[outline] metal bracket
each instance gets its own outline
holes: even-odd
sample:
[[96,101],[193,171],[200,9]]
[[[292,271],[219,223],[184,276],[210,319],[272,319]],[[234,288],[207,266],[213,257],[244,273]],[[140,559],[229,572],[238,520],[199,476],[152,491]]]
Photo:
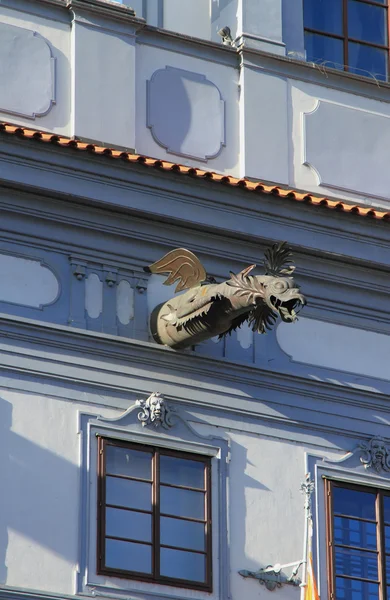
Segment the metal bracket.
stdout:
[[[299,561],[283,565],[277,564],[268,566],[255,572],[254,571],[242,570],[238,573],[245,578],[253,578],[259,581],[260,584],[265,586],[270,592],[285,585],[299,586],[302,582],[296,576],[299,569],[303,562],[304,561]],[[282,568],[292,566],[296,566],[289,577],[282,572]]]

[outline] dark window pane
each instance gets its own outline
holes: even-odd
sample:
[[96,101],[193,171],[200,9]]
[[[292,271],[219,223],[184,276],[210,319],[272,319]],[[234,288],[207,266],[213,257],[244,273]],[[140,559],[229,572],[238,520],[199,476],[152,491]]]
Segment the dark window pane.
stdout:
[[375,580],[378,580],[378,559],[376,553],[352,550],[336,547],[335,550],[335,558],[336,574],[340,574],[348,575],[352,577],[358,577]]
[[204,493],[167,487],[162,485],[160,489],[160,512],[178,516],[204,519]]
[[307,61],[322,64],[326,67],[343,70],[344,61],[343,46],[343,41],[322,35],[305,32],[305,46],[307,57]]
[[[390,557],[388,556],[386,556],[385,561],[386,577],[388,584],[390,581]],[[390,600],[390,595],[389,598]]]
[[390,524],[390,496],[383,496],[384,516],[385,523],[386,522]]
[[160,526],[161,544],[202,551],[205,551],[205,524],[165,517],[161,517]]
[[334,513],[339,513],[356,517],[370,519],[375,521],[376,519],[375,507],[376,495],[375,493],[359,491],[347,488],[337,487],[335,486],[333,490],[333,507]]
[[205,466],[203,462],[183,459],[179,459],[174,457],[161,455],[160,458],[160,481],[163,483],[167,483],[189,487],[204,489],[205,476],[204,476]]
[[345,579],[336,576],[336,600],[379,600],[379,589],[377,584],[369,583],[355,580]]
[[348,37],[381,45],[387,45],[387,35],[386,31],[387,23],[387,13],[386,9],[354,0],[348,0]]
[[376,525],[377,524],[341,517],[334,516],[334,539],[335,543],[350,546],[354,546],[377,550]]
[[386,553],[390,553],[390,526],[385,526],[385,551]]
[[136,451],[136,450],[106,445],[106,473],[129,476],[144,479],[152,479],[151,474],[152,454],[148,452]]
[[110,568],[145,573],[152,573],[152,559],[151,546],[140,544],[109,539],[106,539],[106,558],[105,562],[106,566]]
[[126,538],[148,542],[152,542],[152,519],[151,515],[142,513],[111,508],[106,508],[106,535],[110,536]]
[[356,43],[350,42],[349,45],[349,71],[364,76],[371,76],[381,80],[387,80],[387,51]]
[[169,549],[165,548],[161,548],[160,559],[160,572],[162,576],[200,582],[205,582],[205,555]]
[[131,508],[147,510],[151,510],[151,498],[152,484],[148,483],[129,480],[106,476],[106,503]]
[[330,33],[342,35],[343,31],[342,0],[304,0],[304,27],[318,30],[326,33]]

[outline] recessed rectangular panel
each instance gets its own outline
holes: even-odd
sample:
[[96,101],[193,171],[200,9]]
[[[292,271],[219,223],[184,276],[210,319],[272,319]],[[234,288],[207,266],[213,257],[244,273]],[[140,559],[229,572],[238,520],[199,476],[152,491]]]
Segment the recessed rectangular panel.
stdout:
[[6,112],[23,116],[34,119],[38,116],[43,116],[49,112],[55,101],[55,59],[52,55],[52,49],[47,40],[41,35],[37,35],[35,31],[0,22],[0,54],[1,76],[3,83],[0,87],[0,110]]

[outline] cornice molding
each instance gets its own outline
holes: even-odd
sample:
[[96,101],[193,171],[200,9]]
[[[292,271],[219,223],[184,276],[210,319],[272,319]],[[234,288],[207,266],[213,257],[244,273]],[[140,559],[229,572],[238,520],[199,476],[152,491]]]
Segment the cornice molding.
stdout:
[[386,103],[390,103],[389,93],[390,83],[386,82],[378,82],[377,80],[330,68],[325,69],[313,63],[253,48],[244,47],[239,49],[240,63],[241,68],[245,67],[256,69],[260,69],[264,72],[268,72],[284,76],[290,79],[297,80],[305,82],[350,93],[354,93],[370,99],[377,99]]
[[1,0],[1,6],[8,9],[16,11],[20,13],[30,14],[61,23],[70,24],[70,17],[69,13],[66,9],[66,0]]
[[146,23],[144,19],[136,16],[135,11],[130,6],[114,2],[103,0],[67,0],[66,7],[70,12],[72,23],[80,23],[89,27],[98,28],[106,31],[118,33],[135,38],[138,31],[144,27]]
[[160,49],[163,48],[171,52],[179,52],[180,54],[199,58],[238,69],[239,65],[239,57],[235,48],[224,45],[220,42],[215,42],[178,33],[147,25],[137,34],[137,44],[140,44]]
[[[76,154],[59,148],[46,148],[29,145],[25,141],[15,139],[6,141],[7,150],[0,153],[0,159],[23,170],[33,168],[36,173],[45,172],[54,176],[46,178],[46,190],[32,182],[29,187],[31,191],[59,196],[63,193],[67,197],[120,211],[147,216],[146,203],[131,207],[120,200],[119,190],[127,193],[137,191],[144,195],[152,195],[180,205],[193,205],[197,215],[201,215],[200,207],[215,214],[215,218],[209,222],[222,222],[218,216],[222,210],[225,215],[252,218],[256,215],[264,222],[315,233],[319,243],[319,233],[340,240],[363,243],[377,250],[379,246],[390,251],[390,243],[387,224],[348,215],[306,206],[295,202],[251,194],[235,188],[219,186],[210,182],[181,177],[134,165],[131,169],[119,161],[114,165],[103,158],[79,153],[75,164]],[[173,222],[183,222],[175,216],[181,212],[168,202],[159,203],[159,213],[152,209],[155,217]],[[115,204],[96,198],[102,184],[107,191],[107,183],[114,190],[118,191]],[[90,183],[90,196],[86,198],[77,195],[80,179]],[[235,237],[258,238],[245,231],[225,229],[223,233]],[[185,224],[205,228],[205,222],[191,220],[187,210]],[[8,179],[7,184],[19,188],[24,185],[23,178]],[[311,250],[318,256],[331,254],[318,247]],[[340,255],[340,261],[354,262],[356,257]],[[389,264],[378,262],[375,266],[389,272]],[[359,259],[364,264],[365,251]],[[363,266],[373,264],[368,259]],[[67,193],[63,189],[66,180]],[[373,223],[375,227],[375,237],[373,233]],[[211,204],[210,193],[213,199]]]
[[[344,382],[337,383],[337,376],[330,369],[310,368],[310,374],[297,363],[292,366],[287,359],[271,368],[266,364],[259,366],[222,359],[185,352],[179,352],[151,343],[79,329],[45,323],[29,319],[0,314],[0,337],[3,341],[0,368],[12,372],[21,372],[46,379],[60,380],[113,392],[128,393],[127,381],[130,373],[140,369],[150,375],[148,391],[152,380],[159,382],[159,387],[167,399],[172,399],[161,387],[158,372],[164,372],[166,384],[180,387],[183,391],[180,401],[207,408],[218,408],[214,398],[221,396],[220,385],[226,386],[231,384],[229,397],[240,403],[242,407],[223,405],[225,411],[239,414],[266,417],[263,411],[264,406],[256,409],[258,393],[265,398],[266,403],[287,407],[297,414],[299,404],[304,397],[307,403],[298,410],[309,410],[316,414],[323,410],[318,403],[324,401],[342,406],[389,412],[390,408],[390,386],[388,382],[366,377],[359,378],[360,387],[351,387],[357,375],[342,374]],[[202,391],[203,401],[193,402],[193,390]],[[242,393],[243,387],[254,390],[255,398]],[[355,417],[348,412],[348,419],[353,421]],[[31,358],[26,365],[25,359],[27,354]],[[105,375],[101,380],[102,364]],[[307,400],[311,403],[308,409]]]
[[[302,249],[296,249],[295,253],[299,264],[299,278],[308,282],[311,287],[310,302],[306,315],[346,325],[354,326],[384,334],[389,328],[386,296],[390,291],[390,287],[385,285],[386,280],[377,281],[378,277],[377,270],[370,267],[363,270],[359,264],[350,266],[349,277],[338,271],[338,263],[331,254],[327,259],[302,255]],[[115,223],[115,219],[110,223],[99,210],[87,208],[84,215],[78,210],[73,217],[61,215],[60,211],[54,211],[34,209],[32,203],[27,207],[16,202],[7,203],[4,195],[1,202],[3,218],[7,212],[23,215],[29,214],[33,218],[55,223],[62,223],[76,227],[133,240],[140,244],[180,247],[184,242],[181,236],[183,232],[182,228],[168,227],[165,234],[159,235],[147,220],[141,218],[125,220]],[[104,251],[100,248],[84,248],[77,244],[77,239],[60,240],[53,228],[51,238],[40,234],[38,239],[27,232],[22,234],[7,226],[3,220],[3,230],[0,236],[0,241],[58,253],[67,256],[76,256],[77,260],[98,265],[104,263],[120,269],[122,273],[129,276],[146,278],[143,270],[148,258],[139,259],[138,245],[124,255],[109,250],[109,244]],[[242,239],[241,253],[229,249],[227,240],[220,240],[214,231],[215,246],[212,250],[213,261],[217,258],[221,263],[240,266],[248,262],[254,262],[264,249],[265,244]],[[192,251],[208,256],[214,234],[210,231],[203,245],[195,236],[191,244]],[[371,308],[366,306],[365,297],[360,298],[363,282],[365,292],[369,290],[377,294],[377,304]],[[353,306],[344,296],[337,293],[340,285],[354,293],[355,303]],[[330,285],[327,298],[323,298],[317,287],[325,281]],[[223,277],[226,269],[210,269],[208,273],[217,278]],[[312,261],[316,261],[317,269],[310,268]],[[91,210],[95,217],[95,222],[91,217]],[[61,202],[57,198],[56,207]],[[371,270],[372,280],[368,279]],[[382,299],[379,303],[379,293]]]
[[85,600],[85,596],[80,596],[61,594],[49,593],[37,590],[30,590],[25,588],[21,588],[2,585],[0,588],[0,600],[70,600]]

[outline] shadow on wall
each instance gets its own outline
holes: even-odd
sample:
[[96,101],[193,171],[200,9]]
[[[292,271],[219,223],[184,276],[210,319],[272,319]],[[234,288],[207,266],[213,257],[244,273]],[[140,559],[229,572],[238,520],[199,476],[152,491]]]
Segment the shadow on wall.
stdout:
[[169,152],[182,156],[204,161],[217,156],[221,151],[225,143],[225,105],[221,97],[219,89],[202,74],[187,71],[168,66],[155,72],[148,83],[147,94],[148,111],[147,124],[155,141]]
[[68,461],[28,440],[20,435],[11,431],[12,421],[12,404],[0,397],[0,420],[2,428],[0,439],[0,480],[7,493],[1,493],[0,516],[0,583],[4,584],[7,580],[7,553],[9,534],[12,530],[59,555],[68,561],[74,563],[77,557],[77,548],[74,543],[75,537],[67,534],[67,527],[63,525],[72,518],[76,529],[78,525],[68,501],[70,488],[74,489],[79,480],[79,468]]
[[[247,500],[245,496],[245,490],[250,489],[254,489],[264,492],[272,492],[269,488],[246,473],[247,467],[252,464],[248,461],[247,454],[247,449],[243,446],[235,441],[231,440],[231,452],[232,462],[230,466],[231,475],[229,479],[229,485],[234,487],[234,494],[230,491],[230,508],[229,512],[230,526],[230,539],[235,541],[231,546],[230,551],[235,553],[236,557],[231,556],[231,562],[242,565],[242,569],[255,570],[259,569],[259,562],[254,560],[247,556],[246,550],[247,540],[247,528],[249,524],[247,520]],[[258,543],[259,555],[263,546],[262,540],[259,538]],[[240,515],[239,520],[236,515]]]

